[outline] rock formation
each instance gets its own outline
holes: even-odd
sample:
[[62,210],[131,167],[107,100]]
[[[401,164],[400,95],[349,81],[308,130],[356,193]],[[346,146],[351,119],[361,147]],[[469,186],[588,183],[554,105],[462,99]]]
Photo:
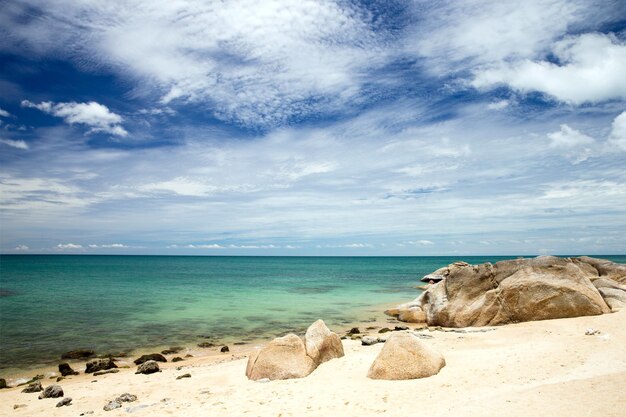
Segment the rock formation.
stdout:
[[307,329],[304,341],[294,333],[274,339],[265,348],[250,354],[245,375],[252,380],[268,379],[272,380],[298,378],[306,377],[322,363],[334,358],[344,357],[343,346],[338,335],[330,331],[322,321],[318,320]]
[[445,360],[441,354],[431,348],[412,334],[404,333],[393,333],[385,343],[381,351],[369,369],[367,376],[372,379],[401,380],[414,379],[428,377],[437,374],[445,365]]
[[156,353],[151,353],[153,354],[149,354],[143,355],[135,360],[134,361],[135,365],[139,365],[150,360],[156,361],[159,362],[167,362],[167,360],[162,354]]
[[416,300],[386,311],[387,314],[401,319],[422,319],[429,324],[450,327],[485,326],[527,321],[603,314],[626,305],[626,288],[622,283],[626,282],[626,266],[600,259],[587,257],[573,258],[561,258],[550,256],[543,256],[531,259],[520,259],[474,265],[463,262],[457,262],[433,272],[423,278],[437,277],[441,281],[430,285]]
[[59,398],[64,396],[64,393],[62,388],[58,385],[53,385],[46,387],[44,391],[40,394],[38,398],[40,399],[51,398]]
[[99,359],[88,362],[86,365],[85,373],[92,373],[96,372],[110,369],[117,368],[117,366],[111,358],[107,359]]
[[150,374],[158,372],[160,372],[160,370],[159,366],[157,362],[153,360],[149,360],[139,365],[137,369],[136,374]]

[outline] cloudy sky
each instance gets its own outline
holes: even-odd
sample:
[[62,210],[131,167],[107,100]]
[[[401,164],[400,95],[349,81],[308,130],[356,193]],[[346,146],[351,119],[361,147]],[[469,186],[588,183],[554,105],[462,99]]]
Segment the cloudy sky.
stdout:
[[0,251],[4,253],[80,253],[238,255],[335,255],[626,254],[626,6],[623,0],[591,0],[327,1],[57,0],[7,0],[0,6]]

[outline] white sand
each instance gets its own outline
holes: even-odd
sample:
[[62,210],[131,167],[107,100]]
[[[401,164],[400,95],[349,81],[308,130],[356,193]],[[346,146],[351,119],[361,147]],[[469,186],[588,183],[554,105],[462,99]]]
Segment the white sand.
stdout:
[[[459,333],[435,331],[425,333],[435,337],[425,341],[444,354],[447,364],[438,375],[420,380],[402,381],[374,381],[366,378],[367,370],[383,345],[362,346],[356,341],[344,341],[346,356],[323,364],[307,378],[263,383],[249,381],[245,376],[246,359],[241,355],[229,355],[230,361],[214,364],[215,358],[197,358],[186,362],[162,364],[163,372],[151,375],[134,375],[135,367],[117,373],[97,377],[82,375],[61,381],[65,394],[73,399],[71,407],[55,408],[58,399],[37,400],[37,394],[21,394],[21,387],[0,391],[0,416],[74,416],[93,410],[93,416],[127,415],[129,411],[138,416],[356,416],[387,414],[391,416],[626,416],[626,311],[607,315],[525,323],[500,327],[488,332]],[[105,412],[102,406],[125,391],[137,395],[138,401],[126,404],[121,409]],[[585,331],[589,327],[600,330],[601,335],[587,336]],[[189,372],[192,378],[176,380],[176,376]],[[25,408],[13,409],[14,404],[26,404]],[[44,379],[44,386],[53,382]]]

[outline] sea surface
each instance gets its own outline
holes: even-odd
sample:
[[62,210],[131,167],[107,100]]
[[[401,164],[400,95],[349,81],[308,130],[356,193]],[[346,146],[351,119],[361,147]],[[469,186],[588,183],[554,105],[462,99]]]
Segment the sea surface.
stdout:
[[[344,327],[352,323],[380,317],[382,304],[409,301],[420,294],[415,287],[422,276],[460,259],[471,263],[494,262],[512,257],[205,257],[179,256],[2,255],[0,259],[0,369],[30,368],[55,363],[63,352],[78,348],[91,348],[100,353],[126,351],[156,346],[194,344],[203,341],[227,343],[273,337],[292,331],[301,332],[316,319],[321,318],[330,326]],[[626,256],[604,256],[614,261],[626,263]]]

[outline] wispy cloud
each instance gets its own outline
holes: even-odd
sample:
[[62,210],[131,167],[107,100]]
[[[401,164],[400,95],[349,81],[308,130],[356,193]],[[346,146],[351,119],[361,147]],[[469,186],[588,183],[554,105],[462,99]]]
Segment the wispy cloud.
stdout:
[[28,144],[23,140],[18,140],[6,139],[0,138],[0,143],[18,149],[24,150],[28,150],[29,148]]
[[0,117],[9,117],[12,115],[9,112],[1,108],[0,109]]
[[123,120],[121,116],[112,112],[105,106],[95,102],[79,103],[75,102],[57,103],[49,102],[33,103],[24,99],[21,103],[22,107],[34,108],[57,117],[63,118],[66,123],[71,124],[81,124],[90,127],[89,133],[105,132],[111,135],[124,137],[129,134],[121,125]]

